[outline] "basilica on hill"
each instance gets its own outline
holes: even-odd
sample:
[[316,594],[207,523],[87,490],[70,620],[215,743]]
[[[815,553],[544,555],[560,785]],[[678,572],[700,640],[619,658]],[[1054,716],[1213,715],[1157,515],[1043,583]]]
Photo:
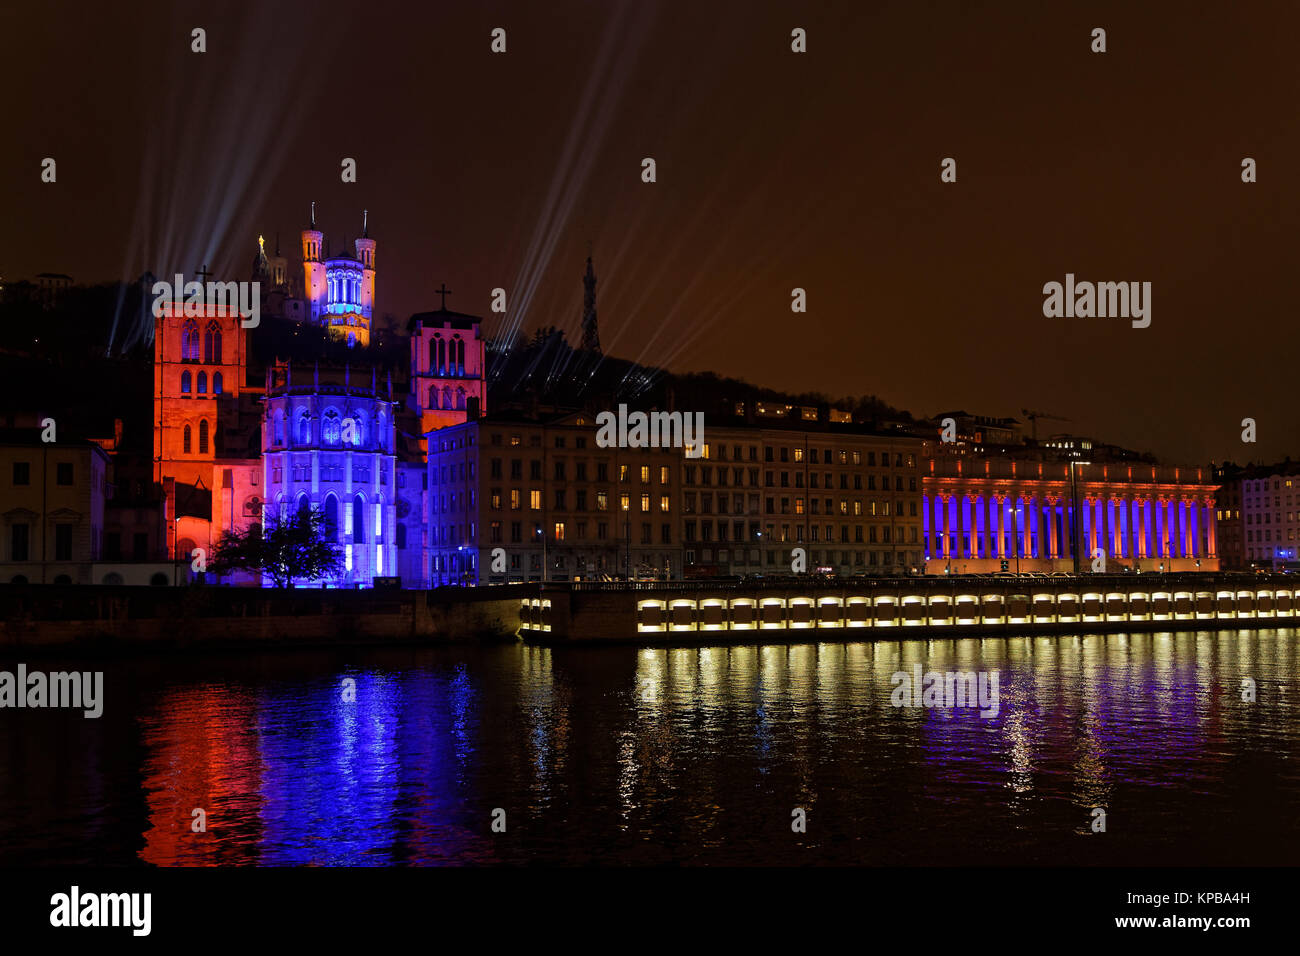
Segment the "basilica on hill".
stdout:
[[[294,510],[320,510],[327,535],[342,548],[344,571],[336,581],[312,582],[315,586],[369,587],[376,578],[400,578],[404,587],[428,586],[426,434],[486,413],[486,347],[479,317],[447,310],[444,291],[440,308],[411,316],[406,328],[410,360],[397,365],[371,346],[376,295],[376,243],[363,223],[362,235],[333,252],[316,222],[314,203],[310,221],[301,233],[301,270],[292,267],[277,247],[269,257],[260,238],[249,278],[258,284],[262,309],[259,325],[247,329],[236,309],[208,304],[201,319],[186,315],[179,302],[157,309],[153,351],[153,480],[163,489],[165,536],[169,553],[186,558],[198,549],[209,555],[226,531],[243,531]],[[322,330],[327,341],[347,346],[341,362],[305,354],[301,347],[259,362],[252,337]]]

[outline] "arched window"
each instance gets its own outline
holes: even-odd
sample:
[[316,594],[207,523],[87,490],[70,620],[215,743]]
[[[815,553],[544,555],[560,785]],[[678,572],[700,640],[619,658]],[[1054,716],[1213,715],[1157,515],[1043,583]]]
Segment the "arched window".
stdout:
[[307,410],[302,410],[299,415],[297,432],[298,438],[299,445],[309,445],[311,442],[311,431],[310,418]]
[[307,493],[300,493],[297,502],[297,513],[300,518],[310,512],[310,502]]
[[444,386],[442,390],[442,408],[447,409],[453,408],[452,399],[452,393],[449,386]]
[[273,426],[273,441],[276,446],[283,446],[284,442],[284,419],[283,412],[277,409],[274,415]]
[[181,384],[180,386],[181,394],[186,395],[191,394],[191,374],[189,370],[184,370],[181,375]]
[[208,454],[209,436],[209,426],[207,420],[201,420],[199,424],[199,454]]
[[198,361],[200,355],[199,350],[200,346],[198,324],[192,319],[184,323],[182,330],[182,361]]
[[328,494],[324,502],[324,534],[327,541],[333,543],[338,541],[338,503],[336,497],[332,494]]
[[207,327],[204,342],[204,363],[209,364],[221,364],[222,360],[221,356],[222,350],[221,333],[219,324],[213,320]]
[[429,363],[430,371],[434,374],[438,374],[438,347],[441,341],[440,336],[435,336],[429,340]]
[[447,361],[446,342],[439,337],[437,341],[438,353],[438,375],[447,375]]
[[466,407],[466,393],[464,388],[458,388],[456,395],[456,408],[463,411]]
[[356,495],[353,501],[353,541],[356,543],[364,543],[366,539],[365,534],[365,503],[363,495]]
[[436,409],[439,407],[438,400],[438,387],[435,385],[430,385],[428,393],[428,400],[427,407],[430,409]]
[[358,411],[353,419],[352,445],[359,447],[365,444],[365,437],[366,423],[364,413]]
[[332,408],[326,411],[322,419],[321,432],[321,439],[323,443],[332,445],[340,443],[340,420],[337,411]]
[[185,424],[183,431],[183,453],[187,454],[191,453],[192,441],[191,425]]
[[212,390],[214,395],[219,395],[223,393],[223,380],[222,373],[218,371],[213,373],[213,386]]
[[463,377],[465,373],[465,344],[463,339],[458,339],[455,343],[456,353],[456,375]]
[[377,422],[375,440],[376,445],[382,450],[387,450],[388,445],[386,436],[387,430],[387,417],[385,412],[380,411],[377,418]]
[[203,395],[207,395],[207,375],[205,371],[200,371],[197,376],[197,386],[196,390],[197,394]]

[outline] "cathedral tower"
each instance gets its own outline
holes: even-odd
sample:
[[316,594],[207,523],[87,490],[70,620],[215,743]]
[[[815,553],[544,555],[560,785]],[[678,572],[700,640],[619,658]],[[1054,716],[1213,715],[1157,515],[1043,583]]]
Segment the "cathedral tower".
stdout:
[[322,258],[323,233],[316,229],[314,202],[313,201],[310,228],[303,230],[302,235],[304,282],[303,294],[308,304],[308,317],[314,321],[319,321],[326,294],[326,273]]

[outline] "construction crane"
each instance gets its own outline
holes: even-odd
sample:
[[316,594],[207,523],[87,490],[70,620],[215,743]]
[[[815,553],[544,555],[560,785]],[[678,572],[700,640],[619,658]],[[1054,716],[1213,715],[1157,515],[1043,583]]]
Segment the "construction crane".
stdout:
[[1070,421],[1070,419],[1065,417],[1053,415],[1037,411],[1032,411],[1028,409],[1022,409],[1022,413],[1031,423],[1032,438],[1035,443],[1037,442],[1037,423],[1038,419],[1062,421]]

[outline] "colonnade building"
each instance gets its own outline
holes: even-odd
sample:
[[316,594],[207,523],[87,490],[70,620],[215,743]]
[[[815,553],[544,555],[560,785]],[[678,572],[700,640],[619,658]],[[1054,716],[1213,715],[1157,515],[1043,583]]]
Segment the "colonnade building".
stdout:
[[1105,571],[1211,571],[1219,569],[1215,500],[1218,487],[1209,468],[1187,468],[1131,463],[1095,463],[932,457],[923,480],[923,529],[927,573],[986,573],[1004,571],[1073,571],[1076,537],[1080,570],[1090,571],[1099,555],[1105,555]]

